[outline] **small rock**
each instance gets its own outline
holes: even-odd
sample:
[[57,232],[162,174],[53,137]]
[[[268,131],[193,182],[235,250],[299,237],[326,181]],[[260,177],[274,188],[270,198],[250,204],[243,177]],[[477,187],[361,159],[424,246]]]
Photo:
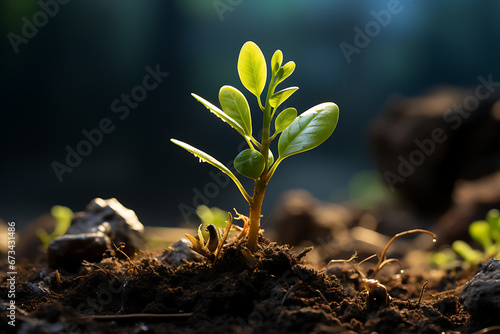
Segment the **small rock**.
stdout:
[[482,266],[478,272],[464,287],[460,297],[460,301],[466,311],[470,312],[472,320],[490,324],[500,324],[500,319],[498,316],[500,313],[500,259],[491,259]]
[[27,286],[32,289],[33,292],[38,295],[45,295],[51,292],[50,291],[50,290],[43,281],[41,281],[37,283],[33,283],[31,282],[27,283]]
[[190,244],[189,240],[185,239],[186,238],[182,238],[174,243],[158,257],[160,261],[176,266],[183,264],[184,260],[192,262],[198,262],[202,260],[202,256],[196,253],[189,248],[187,244]]
[[105,233],[117,246],[124,241],[125,245],[124,252],[131,256],[137,250],[145,247],[144,231],[144,227],[138,219],[134,211],[126,208],[114,198],[104,200],[100,198],[96,198],[87,205],[85,212],[77,213],[73,219],[70,227],[66,234],[90,233],[100,231]]
[[117,246],[124,242],[125,246],[122,250],[129,256],[133,256],[136,251],[145,247],[144,228],[133,211],[124,207],[114,198],[106,200],[97,197],[88,204],[85,212],[76,213],[66,234],[51,241],[48,247],[47,255],[49,266],[62,267],[71,270],[76,269],[84,259],[90,262],[99,262],[103,257],[103,253],[108,252],[114,253],[113,243]]
[[98,262],[102,259],[102,255],[106,250],[111,249],[111,242],[108,236],[101,232],[91,233],[67,234],[56,238],[50,243],[47,252],[47,259],[49,266],[56,267],[61,267],[70,270],[78,269],[84,259],[90,262]]

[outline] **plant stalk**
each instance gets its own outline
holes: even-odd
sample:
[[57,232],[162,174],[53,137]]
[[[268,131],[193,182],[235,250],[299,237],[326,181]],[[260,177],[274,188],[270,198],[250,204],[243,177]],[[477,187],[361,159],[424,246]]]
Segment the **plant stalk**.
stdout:
[[272,115],[271,114],[271,107],[269,103],[269,99],[273,95],[276,85],[272,84],[274,80],[274,76],[273,76],[267,92],[266,103],[263,112],[263,118],[262,141],[260,153],[264,156],[265,166],[264,171],[259,179],[255,180],[254,188],[254,192],[250,206],[250,218],[247,245],[248,249],[253,253],[256,251],[257,247],[258,236],[260,228],[261,213],[262,205],[267,185],[269,179],[267,176],[270,166],[268,166],[268,162],[270,143],[270,131]]
[[260,228],[261,212],[262,205],[266,189],[267,184],[264,178],[261,178],[257,180],[256,179],[255,183],[253,199],[253,204],[250,205],[250,217],[248,237],[247,244],[248,249],[253,253],[256,251],[257,247],[258,236]]

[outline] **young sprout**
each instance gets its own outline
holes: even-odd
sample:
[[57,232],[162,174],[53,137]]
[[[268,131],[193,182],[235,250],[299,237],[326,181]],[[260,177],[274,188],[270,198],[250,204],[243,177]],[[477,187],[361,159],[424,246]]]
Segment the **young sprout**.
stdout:
[[395,259],[385,259],[385,255],[390,245],[398,238],[405,235],[417,233],[423,233],[428,234],[433,237],[433,242],[436,242],[437,238],[437,235],[429,231],[421,229],[415,229],[413,230],[408,230],[394,235],[385,247],[381,254],[378,262],[377,265],[374,270],[369,276],[375,276],[380,269],[387,264],[393,262],[397,262],[397,260]]
[[[289,87],[276,92],[276,87],[293,73],[296,64],[291,60],[283,65],[283,53],[278,49],[272,57],[270,67],[270,78],[263,104],[261,97],[267,81],[267,66],[263,53],[255,43],[249,41],[244,44],[239,54],[237,65],[238,73],[243,86],[255,96],[259,107],[263,114],[262,133],[260,141],[255,138],[249,104],[244,95],[237,89],[231,86],[223,86],[219,92],[219,101],[221,109],[196,94],[191,95],[223,121],[227,123],[243,137],[248,147],[237,155],[233,164],[236,171],[243,176],[254,180],[253,196],[247,192],[239,180],[229,168],[208,154],[182,141],[171,139],[173,143],[183,148],[199,158],[200,162],[206,162],[219,169],[231,178],[249,205],[249,223],[247,235],[247,248],[252,254],[256,251],[261,219],[261,209],[267,185],[277,168],[284,159],[296,154],[310,150],[320,145],[331,136],[338,122],[339,110],[336,104],[329,102],[318,104],[298,116],[295,108],[280,109],[281,105],[293,94],[297,91],[299,87]],[[278,156],[276,160],[271,150],[271,143],[280,133],[277,148]],[[271,132],[274,119],[274,133]]]
[[67,207],[63,206],[56,205],[51,208],[51,212],[52,216],[56,219],[56,225],[54,231],[49,235],[45,230],[40,228],[36,232],[37,236],[42,242],[44,246],[48,246],[51,241],[57,237],[64,235],[71,225],[71,221],[73,217],[73,211]]
[[222,248],[232,227],[232,215],[228,212],[228,220],[225,228],[223,229],[219,228],[212,224],[208,225],[206,229],[209,235],[208,239],[206,242],[202,229],[202,224],[199,225],[198,230],[198,239],[186,233],[185,236],[192,242],[192,246],[187,245],[194,251],[212,261],[212,263],[215,263]]
[[227,216],[227,212],[219,208],[215,207],[210,208],[204,205],[201,205],[196,208],[196,213],[200,219],[202,223],[201,229],[205,239],[208,238],[207,226],[212,225],[219,228],[223,228],[226,226]]
[[351,261],[357,257],[357,252],[347,260],[331,260],[326,267],[327,273],[331,264],[338,263],[349,263],[360,276],[368,293],[367,300],[367,308],[370,309],[391,303],[391,296],[387,293],[387,288],[376,279],[370,278],[376,275],[381,268],[387,264],[393,262],[400,262],[396,259],[386,259],[385,255],[390,245],[398,238],[405,235],[416,233],[424,233],[432,236],[435,243],[437,235],[429,231],[421,229],[416,229],[412,230],[408,230],[394,235],[384,248],[381,254],[377,265],[371,274],[367,275],[358,268],[362,263],[376,256],[375,254],[363,260],[356,266],[351,264]]
[[481,251],[474,249],[467,243],[461,240],[457,240],[452,243],[452,249],[464,259],[469,265],[474,266],[480,262],[485,261],[493,257],[500,257],[500,212],[496,209],[492,209],[487,214],[486,219],[473,222],[469,225],[469,234],[473,240],[482,246],[483,251]]

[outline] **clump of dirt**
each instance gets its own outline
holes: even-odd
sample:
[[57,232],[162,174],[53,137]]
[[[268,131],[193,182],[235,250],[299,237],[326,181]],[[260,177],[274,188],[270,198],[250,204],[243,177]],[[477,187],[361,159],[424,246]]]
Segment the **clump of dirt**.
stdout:
[[[406,277],[385,277],[381,279],[393,297],[390,304],[367,309],[366,296],[359,277],[354,277],[347,267],[338,276],[328,275],[310,268],[302,262],[305,253],[297,254],[288,247],[262,240],[256,255],[261,261],[255,270],[247,267],[239,249],[234,246],[227,247],[215,264],[191,262],[174,267],[159,261],[156,253],[143,253],[131,261],[113,258],[105,259],[98,263],[86,265],[76,274],[49,272],[41,261],[36,264],[25,263],[18,266],[16,302],[18,308],[16,316],[16,329],[18,333],[156,333],[325,333],[409,333],[413,332],[436,333],[459,331],[466,332],[469,315],[460,308],[457,295],[450,292],[425,297],[419,304],[419,293],[425,280],[421,276],[414,279]],[[0,292],[1,299],[7,300],[8,286],[4,275]],[[6,305],[2,305],[2,328],[9,328]]]

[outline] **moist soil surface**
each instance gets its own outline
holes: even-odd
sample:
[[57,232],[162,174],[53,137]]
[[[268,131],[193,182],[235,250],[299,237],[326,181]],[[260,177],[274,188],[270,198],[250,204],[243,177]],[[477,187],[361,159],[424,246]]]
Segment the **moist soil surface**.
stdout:
[[252,269],[245,262],[240,250],[233,245],[225,249],[215,264],[207,262],[190,262],[175,267],[157,260],[158,253],[141,253],[134,260],[107,258],[98,263],[87,263],[77,274],[45,268],[44,259],[34,263],[17,263],[15,302],[17,306],[15,328],[9,325],[7,305],[9,288],[8,276],[3,276],[0,291],[2,302],[1,328],[22,333],[289,333],[473,333],[487,326],[471,322],[469,314],[462,310],[457,293],[466,280],[462,271],[450,270],[442,275],[442,279],[426,290],[419,303],[420,293],[425,282],[424,274],[401,274],[377,277],[386,287],[392,298],[389,304],[385,304],[383,293],[368,295],[359,273],[350,265],[340,264],[332,273],[319,272],[303,264],[305,252],[297,253],[289,248],[262,239],[256,254],[260,262]]

